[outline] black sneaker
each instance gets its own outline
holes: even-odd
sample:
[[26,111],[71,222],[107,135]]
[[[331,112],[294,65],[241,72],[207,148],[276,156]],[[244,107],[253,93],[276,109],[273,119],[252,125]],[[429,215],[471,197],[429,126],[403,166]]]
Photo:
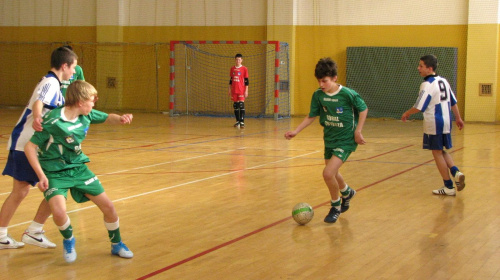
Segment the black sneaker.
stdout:
[[337,208],[332,206],[327,216],[325,217],[324,222],[329,223],[335,223],[339,217],[339,216],[341,213]]
[[240,124],[239,122],[240,128],[244,128],[245,126],[244,122],[240,122]]
[[346,212],[349,208],[350,201],[354,196],[356,193],[357,192],[353,189],[352,188],[348,196],[344,198],[345,197],[342,197],[341,202],[341,213],[342,213]]
[[240,126],[240,122],[236,122],[234,125],[235,129],[236,128]]

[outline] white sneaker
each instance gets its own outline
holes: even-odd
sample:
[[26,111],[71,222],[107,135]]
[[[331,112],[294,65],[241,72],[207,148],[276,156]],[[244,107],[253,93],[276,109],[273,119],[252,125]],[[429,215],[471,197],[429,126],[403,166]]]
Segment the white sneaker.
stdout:
[[449,189],[443,186],[442,188],[435,190],[431,191],[434,193],[432,194],[441,195],[455,196],[456,194],[456,192],[454,188],[453,189]]
[[459,171],[457,171],[455,175],[455,183],[458,191],[462,191],[465,187],[465,175]]
[[24,247],[25,244],[23,242],[19,242],[15,240],[9,235],[6,235],[8,236],[1,240],[0,241],[0,249],[16,249]]
[[129,250],[127,246],[124,243],[120,241],[119,243],[111,245],[111,252],[113,255],[117,255],[123,258],[132,258],[133,256],[133,252]]
[[44,231],[34,233],[30,233],[27,229],[23,234],[22,237],[22,241],[27,244],[38,246],[44,248],[49,248],[51,249],[56,247],[56,244],[52,243],[44,234]]
[[76,241],[74,237],[71,237],[73,238],[63,240],[63,255],[66,262],[71,263],[75,261],[77,256],[77,254],[75,250],[75,241]]

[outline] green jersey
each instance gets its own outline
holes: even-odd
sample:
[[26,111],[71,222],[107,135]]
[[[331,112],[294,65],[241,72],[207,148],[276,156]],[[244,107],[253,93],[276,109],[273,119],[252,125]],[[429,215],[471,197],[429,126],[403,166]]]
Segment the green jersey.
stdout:
[[64,97],[65,97],[66,93],[66,91],[69,85],[76,80],[85,80],[83,72],[83,70],[80,65],[76,65],[75,68],[75,74],[68,80],[62,80],[61,83],[61,91]]
[[329,95],[320,89],[316,90],[312,97],[309,117],[314,117],[319,116],[319,122],[324,128],[324,142],[326,148],[346,147],[351,149],[355,152],[357,145],[354,138],[354,134],[359,118],[359,113],[367,109],[367,107],[364,101],[356,91],[346,87],[340,86],[338,92]]
[[90,112],[88,116],[82,115],[72,120],[67,120],[64,114],[65,107],[60,107],[51,111],[44,116],[43,124],[43,131],[35,132],[30,141],[38,146],[38,156],[42,169],[46,172],[56,172],[80,166],[85,163],[90,161],[88,157],[81,151],[81,144],[86,136],[91,123],[102,123],[107,120],[108,114],[94,109]]

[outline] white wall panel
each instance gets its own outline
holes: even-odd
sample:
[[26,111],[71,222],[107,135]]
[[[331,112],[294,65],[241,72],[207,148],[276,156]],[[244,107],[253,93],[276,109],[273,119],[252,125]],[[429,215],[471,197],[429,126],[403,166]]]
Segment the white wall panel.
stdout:
[[96,0],[80,0],[76,1],[70,0],[0,0],[0,26],[95,26],[96,22]]
[[469,24],[487,24],[498,23],[500,22],[499,17],[499,5],[498,0],[469,0]]
[[351,0],[347,1],[327,0],[297,0],[296,5],[297,15],[295,19],[295,25],[448,25],[467,24],[468,13],[467,0],[421,0],[417,1],[411,0],[380,0],[376,1],[368,0]]
[[[0,26],[85,26],[108,25],[157,26],[254,26],[277,25],[440,25],[451,25],[472,23],[500,23],[499,0],[379,0],[241,0],[42,0],[0,0]],[[469,15],[469,2],[474,2],[470,5],[471,11]]]

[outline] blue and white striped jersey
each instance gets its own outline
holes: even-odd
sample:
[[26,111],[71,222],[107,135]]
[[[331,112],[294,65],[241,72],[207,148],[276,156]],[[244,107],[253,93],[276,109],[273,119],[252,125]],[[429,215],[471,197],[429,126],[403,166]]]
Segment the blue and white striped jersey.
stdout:
[[456,98],[448,82],[445,78],[435,75],[430,75],[424,78],[425,81],[421,84],[420,89],[419,96],[414,107],[423,112],[424,120],[424,133],[431,135],[446,134],[451,133],[452,124],[451,107],[455,105],[457,102]]
[[9,139],[7,149],[10,150],[24,151],[25,144],[29,141],[35,131],[32,126],[33,122],[33,113],[32,115],[33,104],[39,99],[44,105],[42,112],[42,117],[49,111],[64,104],[64,98],[61,92],[61,85],[59,80],[53,72],[50,72],[42,78],[35,88],[30,100],[20,117]]

